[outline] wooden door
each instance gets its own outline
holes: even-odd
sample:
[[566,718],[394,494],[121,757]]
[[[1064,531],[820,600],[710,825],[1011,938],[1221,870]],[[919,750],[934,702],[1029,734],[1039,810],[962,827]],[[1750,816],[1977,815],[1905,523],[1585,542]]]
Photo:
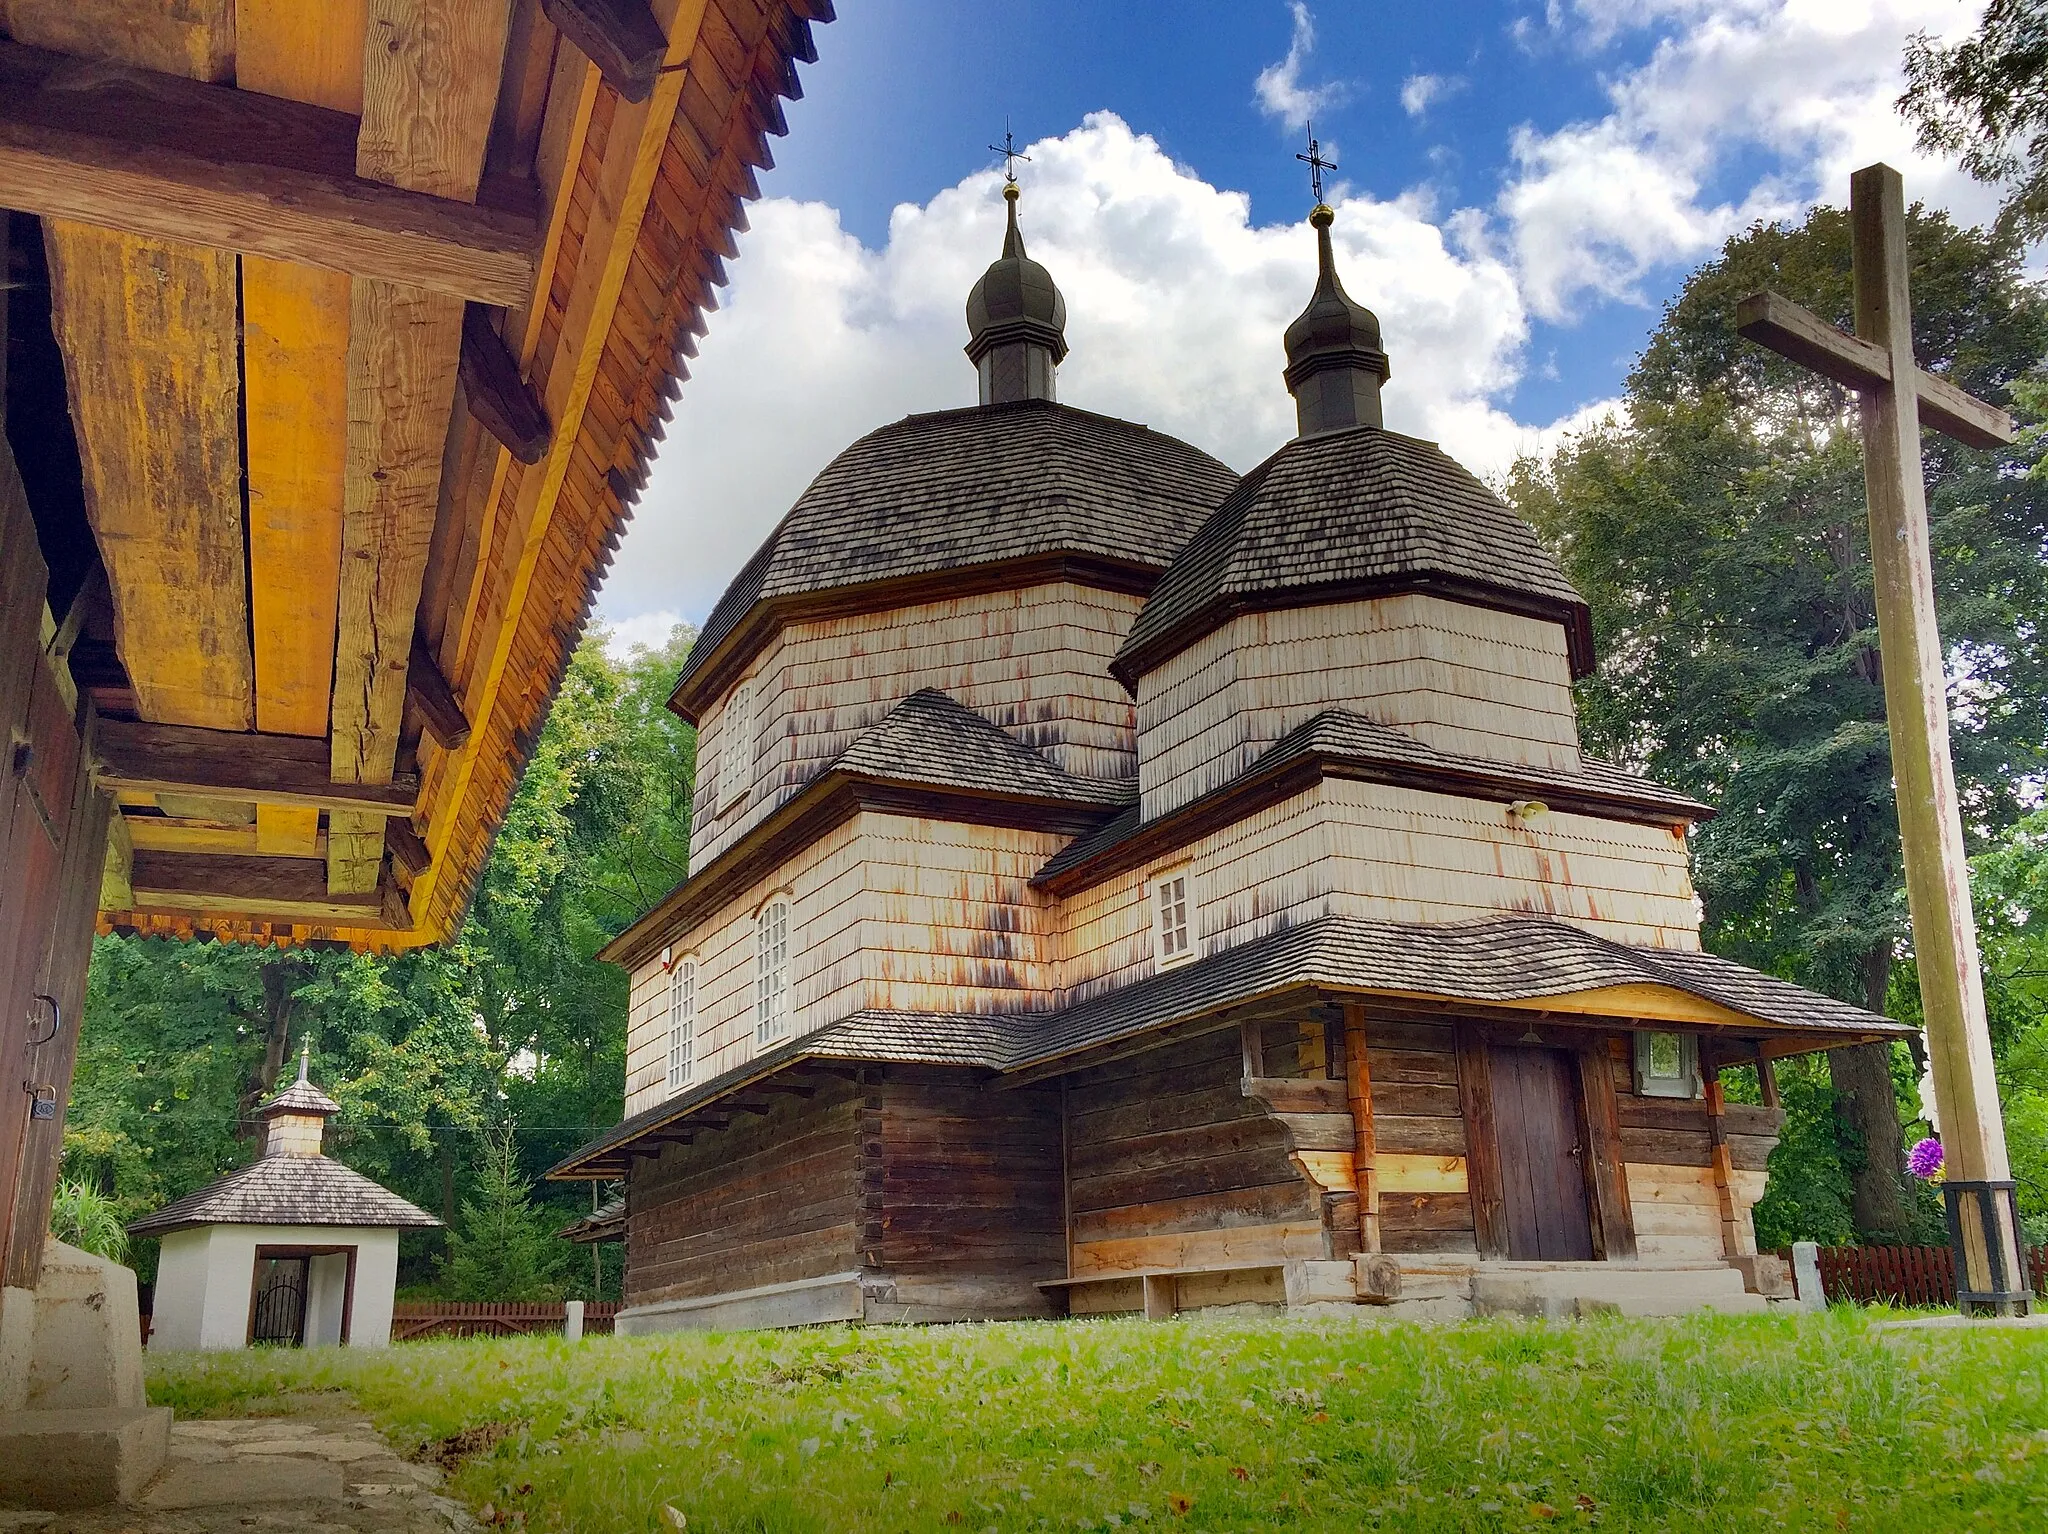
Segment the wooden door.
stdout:
[[1502,1209],[1508,1257],[1514,1260],[1592,1260],[1594,1251],[1583,1161],[1585,1150],[1577,1106],[1573,1062],[1566,1052],[1546,1048],[1495,1046],[1489,1050],[1492,1105],[1502,1187]]

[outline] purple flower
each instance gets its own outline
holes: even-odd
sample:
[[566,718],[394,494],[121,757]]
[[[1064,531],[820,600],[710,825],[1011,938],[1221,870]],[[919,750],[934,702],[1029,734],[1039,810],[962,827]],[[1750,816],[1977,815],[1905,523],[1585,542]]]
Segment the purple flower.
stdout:
[[1934,1138],[1923,1138],[1911,1147],[1908,1154],[1908,1169],[1914,1176],[1923,1180],[1932,1180],[1940,1174],[1943,1166],[1943,1148],[1941,1142]]

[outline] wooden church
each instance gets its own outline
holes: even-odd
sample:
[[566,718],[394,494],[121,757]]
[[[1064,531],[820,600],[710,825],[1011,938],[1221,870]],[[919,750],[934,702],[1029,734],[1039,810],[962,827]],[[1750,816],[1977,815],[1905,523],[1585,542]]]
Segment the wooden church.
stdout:
[[1571,684],[1594,666],[1588,608],[1526,524],[1437,446],[1384,428],[1380,394],[1391,372],[1377,319],[1340,286],[1322,204],[1314,296],[1284,338],[1300,434],[1245,477],[1161,432],[1055,403],[1065,305],[1048,271],[1026,256],[1011,182],[1006,244],[967,301],[979,404],[905,419],[857,441],[818,476],[714,608],[670,700],[701,731],[690,876],[604,954],[633,974],[625,1121],[557,1166],[553,1176],[626,1180],[626,1330],[1370,1302],[1405,1311],[1757,1308],[1783,1285],[1781,1264],[1757,1256],[1751,1218],[1779,1126],[1773,1060],[1903,1032],[1893,1022],[1703,953],[1686,837],[1709,807],[1580,751]]

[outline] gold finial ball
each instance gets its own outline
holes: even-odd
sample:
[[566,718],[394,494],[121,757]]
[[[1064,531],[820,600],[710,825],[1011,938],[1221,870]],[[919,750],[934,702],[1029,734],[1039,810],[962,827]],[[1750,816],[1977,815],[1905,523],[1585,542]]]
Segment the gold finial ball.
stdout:
[[1328,205],[1320,202],[1311,210],[1310,221],[1313,227],[1320,229],[1330,227],[1334,221],[1334,210]]
[[1017,200],[1021,194],[1020,185],[1014,180],[1009,180],[1005,182],[1003,194],[1007,199],[1013,202]]

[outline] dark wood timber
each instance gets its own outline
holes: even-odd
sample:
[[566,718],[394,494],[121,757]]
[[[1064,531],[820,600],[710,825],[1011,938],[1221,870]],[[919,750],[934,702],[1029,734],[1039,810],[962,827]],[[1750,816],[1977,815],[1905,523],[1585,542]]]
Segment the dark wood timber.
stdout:
[[542,0],[542,10],[558,31],[594,64],[608,83],[628,102],[643,102],[650,96],[666,52],[667,42],[646,0]]
[[1488,1051],[1508,1250],[1511,1260],[1584,1261],[1595,1257],[1584,1165],[1587,1152],[1580,1126],[1571,1056],[1561,1049],[1494,1045]]
[[1581,1118],[1585,1133],[1585,1173],[1592,1206],[1595,1255],[1607,1260],[1630,1259],[1637,1253],[1619,1124],[1609,1039],[1598,1037],[1579,1044],[1577,1066]]
[[136,910],[212,911],[273,910],[312,920],[325,920],[381,929],[391,926],[382,889],[358,894],[333,894],[327,889],[326,864],[323,859],[137,851],[131,872]]
[[415,878],[426,871],[432,861],[431,850],[414,829],[409,819],[402,816],[392,816],[385,819],[385,845],[394,863]]
[[1478,1254],[1483,1258],[1506,1257],[1508,1248],[1503,1205],[1502,1177],[1495,1133],[1494,1104],[1488,1052],[1480,1028],[1463,1022],[1455,1029],[1458,1083],[1465,1134],[1471,1215]]
[[407,674],[408,695],[418,708],[427,730],[445,750],[458,751],[467,743],[471,732],[471,724],[459,700],[434,657],[416,632],[413,640]]
[[330,747],[323,739],[102,719],[94,740],[102,786],[116,790],[183,793],[269,803],[343,809],[386,816],[411,814],[418,780],[404,773],[386,785],[334,783],[330,778]]
[[1354,1000],[1343,1003],[1347,1109],[1352,1119],[1354,1176],[1357,1189],[1361,1246],[1368,1255],[1381,1252],[1375,1111],[1364,1004]]
[[552,428],[540,401],[521,373],[517,361],[492,324],[488,307],[472,302],[465,309],[460,358],[460,375],[465,403],[471,415],[521,463],[536,464],[546,453],[552,442]]
[[357,120],[349,115],[261,94],[0,43],[0,206],[147,236],[319,266],[502,306],[524,304],[532,294],[538,233],[531,187],[487,186],[475,205],[398,189],[354,175]]

